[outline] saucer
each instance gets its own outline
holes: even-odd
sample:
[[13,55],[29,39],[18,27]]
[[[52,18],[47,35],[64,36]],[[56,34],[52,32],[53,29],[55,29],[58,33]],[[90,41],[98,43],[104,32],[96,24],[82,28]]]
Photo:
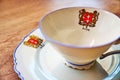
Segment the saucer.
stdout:
[[[65,61],[61,55],[60,55],[58,51],[53,48],[48,42],[44,42],[44,46],[42,47],[35,48],[24,45],[24,41],[26,41],[28,40],[30,35],[34,35],[39,37],[45,40],[41,33],[39,29],[35,29],[37,30],[34,30],[24,38],[15,50],[14,55],[14,69],[15,71],[22,80],[118,80],[120,75],[120,55],[118,55],[118,54],[107,57],[101,60],[98,59],[95,64],[91,69],[87,70],[77,70],[69,67],[64,64],[64,60]],[[120,49],[120,45],[115,45],[110,48],[109,51],[111,50],[115,50]]]

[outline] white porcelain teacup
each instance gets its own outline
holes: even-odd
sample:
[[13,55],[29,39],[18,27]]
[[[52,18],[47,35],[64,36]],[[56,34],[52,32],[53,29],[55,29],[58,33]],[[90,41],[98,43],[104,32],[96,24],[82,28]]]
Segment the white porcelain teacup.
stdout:
[[[107,11],[99,9],[86,7],[68,7],[70,8],[65,8],[54,11],[50,13],[43,17],[40,23],[40,29],[46,40],[48,41],[60,51],[61,55],[64,57],[67,62],[66,64],[74,68],[83,69],[87,69],[93,65],[95,60],[98,58],[111,47],[111,45],[115,43],[120,37],[120,19],[115,15]],[[116,52],[119,53],[119,51]]]

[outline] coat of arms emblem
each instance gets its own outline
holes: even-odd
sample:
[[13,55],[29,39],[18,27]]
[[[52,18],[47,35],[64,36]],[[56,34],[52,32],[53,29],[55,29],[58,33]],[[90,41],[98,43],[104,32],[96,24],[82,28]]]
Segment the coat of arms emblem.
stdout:
[[44,46],[43,41],[44,40],[38,37],[39,36],[31,35],[28,40],[23,43],[26,45],[34,48],[38,48],[40,46],[42,48]]
[[95,27],[95,25],[98,19],[99,14],[96,10],[92,12],[88,12],[84,9],[80,9],[82,10],[79,10],[79,24],[83,26],[83,28],[82,29],[90,31],[88,30],[91,30],[87,28],[89,27]]

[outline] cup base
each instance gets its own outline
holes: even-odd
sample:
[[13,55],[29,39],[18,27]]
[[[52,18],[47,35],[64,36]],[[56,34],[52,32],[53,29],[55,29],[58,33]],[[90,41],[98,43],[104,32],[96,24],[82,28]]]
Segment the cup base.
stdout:
[[66,65],[71,68],[82,70],[87,70],[91,68],[95,63],[95,61],[90,62],[85,64],[76,64],[66,61],[65,60],[65,65]]

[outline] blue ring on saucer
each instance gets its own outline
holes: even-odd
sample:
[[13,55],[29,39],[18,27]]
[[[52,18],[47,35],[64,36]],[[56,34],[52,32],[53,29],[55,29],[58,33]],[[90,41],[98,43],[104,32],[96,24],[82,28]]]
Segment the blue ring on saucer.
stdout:
[[84,64],[77,64],[67,61],[65,61],[72,65],[77,66],[84,66],[92,64],[94,62],[96,61],[92,61],[88,63]]

